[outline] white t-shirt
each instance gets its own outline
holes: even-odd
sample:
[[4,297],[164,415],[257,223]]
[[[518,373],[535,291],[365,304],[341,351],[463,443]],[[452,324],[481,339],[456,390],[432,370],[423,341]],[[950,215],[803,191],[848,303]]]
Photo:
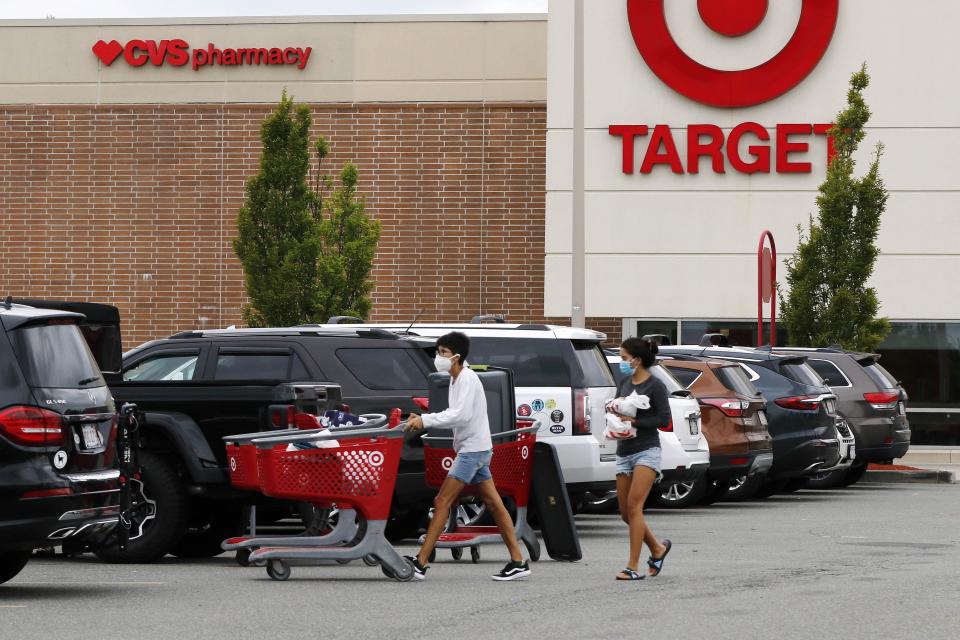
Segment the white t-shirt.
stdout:
[[486,397],[481,381],[474,371],[465,367],[456,378],[452,378],[449,390],[449,408],[441,412],[422,415],[424,428],[452,428],[454,432],[454,448],[457,453],[492,451],[492,442],[487,411]]

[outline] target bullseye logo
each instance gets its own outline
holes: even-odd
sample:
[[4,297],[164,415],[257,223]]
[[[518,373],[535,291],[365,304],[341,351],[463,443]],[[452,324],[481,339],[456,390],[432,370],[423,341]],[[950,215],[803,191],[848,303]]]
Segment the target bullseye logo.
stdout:
[[[664,83],[688,98],[711,106],[735,108],[756,105],[780,96],[799,84],[819,62],[828,47],[835,28],[840,0],[804,0],[796,30],[782,50],[762,64],[748,69],[729,71],[708,67],[694,60],[677,45],[668,28],[663,0],[627,0],[628,20],[635,44],[649,67]],[[715,32],[730,38],[739,37],[751,32],[764,21],[769,0],[698,0],[698,11],[703,22]]]
[[453,458],[449,457],[444,457],[441,461],[441,465],[444,470],[449,471],[453,464]]
[[529,456],[529,449],[526,445],[521,448],[521,456],[523,460],[527,460]]
[[384,461],[384,456],[382,452],[378,451],[374,451],[369,453],[368,459],[368,463],[372,466],[376,467],[380,467]]
[[236,458],[231,456],[230,459],[230,468],[233,472],[237,470],[237,462]]

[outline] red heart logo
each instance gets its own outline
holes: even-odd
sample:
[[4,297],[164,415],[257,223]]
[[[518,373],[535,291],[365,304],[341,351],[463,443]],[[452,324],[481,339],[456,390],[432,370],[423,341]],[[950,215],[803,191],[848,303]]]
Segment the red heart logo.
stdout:
[[105,66],[110,66],[114,60],[118,57],[123,50],[123,46],[117,41],[113,40],[108,43],[100,39],[92,48],[95,55],[102,61]]

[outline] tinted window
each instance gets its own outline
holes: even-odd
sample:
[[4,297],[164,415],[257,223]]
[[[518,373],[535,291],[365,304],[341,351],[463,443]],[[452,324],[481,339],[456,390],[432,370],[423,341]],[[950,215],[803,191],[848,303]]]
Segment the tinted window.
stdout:
[[673,374],[664,367],[659,365],[657,365],[650,368],[649,371],[652,375],[654,377],[661,381],[666,387],[668,394],[678,391],[686,391],[686,389],[677,379]]
[[338,349],[336,353],[337,357],[365,387],[374,390],[401,390],[424,389],[428,386],[426,376],[428,372],[422,363],[418,363],[409,349],[374,349]]
[[693,384],[696,379],[700,377],[701,372],[696,370],[677,367],[666,367],[681,384],[688,388]]
[[810,386],[825,386],[825,382],[806,362],[802,363],[794,362],[780,365],[780,370],[782,374],[791,379],[802,384]]
[[761,395],[744,370],[744,369],[738,366],[732,366],[730,367],[720,367],[713,369],[714,374],[726,388],[736,393],[751,397]]
[[194,379],[199,354],[180,354],[160,354],[143,360],[123,373],[123,379],[127,381],[189,381]]
[[614,379],[612,375],[605,356],[597,343],[591,342],[580,342],[574,341],[573,344],[576,356],[582,372],[584,387],[605,387],[614,386]]
[[16,356],[29,385],[33,387],[68,388],[80,388],[94,386],[102,386],[104,382],[99,369],[77,325],[70,323],[58,323],[49,325],[31,326],[17,329],[9,333]]
[[547,339],[496,338],[476,337],[471,339],[471,346],[468,361],[473,364],[483,364],[511,369],[514,373],[515,385],[521,387],[571,387],[571,379],[568,365],[561,352],[561,344],[568,345],[566,341]]
[[[295,354],[264,353],[238,353],[222,352],[218,355],[214,380],[280,380],[285,381],[302,380],[307,378],[306,370]],[[298,374],[295,378],[294,373]]]
[[837,366],[832,362],[824,360],[819,360],[811,359],[807,362],[830,387],[836,387],[851,386],[849,382],[845,377]]
[[893,376],[879,364],[875,363],[863,367],[868,376],[882,389],[897,389],[899,385]]

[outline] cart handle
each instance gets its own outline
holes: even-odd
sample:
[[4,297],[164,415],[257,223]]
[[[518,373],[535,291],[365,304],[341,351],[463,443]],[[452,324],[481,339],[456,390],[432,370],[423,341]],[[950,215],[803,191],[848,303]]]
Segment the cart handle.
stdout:
[[320,441],[356,438],[364,438],[375,439],[380,437],[391,438],[401,438],[405,435],[398,429],[387,429],[359,429],[336,431],[320,435],[301,432],[299,434],[275,437],[267,437],[255,439],[251,443],[256,445],[258,449],[269,449],[276,445],[307,441]]
[[[492,434],[491,433],[491,438],[501,438],[523,434],[536,432],[540,429],[541,421],[538,420],[533,426]],[[451,440],[453,436],[437,436],[423,435],[422,439],[427,441],[434,440]]]
[[324,428],[320,428],[305,430],[293,429],[276,430],[232,435],[221,437],[225,444],[239,444],[241,440],[251,441],[257,439],[299,434],[304,435],[316,434],[324,431],[341,432],[346,430],[367,429],[376,429],[387,423],[388,417],[384,414],[361,414],[357,417],[365,418],[368,422],[357,425],[347,425]]

